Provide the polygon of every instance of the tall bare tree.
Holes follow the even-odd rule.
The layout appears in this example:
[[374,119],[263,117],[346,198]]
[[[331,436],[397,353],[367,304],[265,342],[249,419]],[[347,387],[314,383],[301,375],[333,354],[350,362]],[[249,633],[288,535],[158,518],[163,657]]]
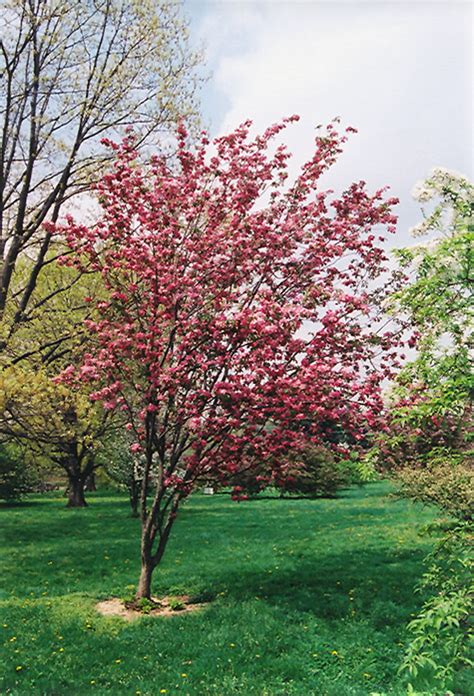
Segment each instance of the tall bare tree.
[[[4,349],[18,325],[27,320],[39,273],[52,256],[51,233],[43,226],[47,220],[57,221],[71,198],[88,189],[109,156],[99,144],[103,136],[119,136],[127,126],[133,126],[141,145],[156,139],[181,115],[188,117],[196,112],[196,92],[199,81],[200,56],[191,49],[180,3],[161,0],[0,0],[0,314],[2,321],[0,347]],[[15,278],[18,259],[28,256],[30,271],[26,277]]]

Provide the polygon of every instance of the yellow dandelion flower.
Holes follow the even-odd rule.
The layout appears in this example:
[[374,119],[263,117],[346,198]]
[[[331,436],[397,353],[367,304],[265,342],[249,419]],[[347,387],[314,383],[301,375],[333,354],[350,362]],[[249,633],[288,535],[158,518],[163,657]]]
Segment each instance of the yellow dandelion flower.
[[18,672],[22,670],[24,668],[20,665],[18,666],[16,666],[16,671]]

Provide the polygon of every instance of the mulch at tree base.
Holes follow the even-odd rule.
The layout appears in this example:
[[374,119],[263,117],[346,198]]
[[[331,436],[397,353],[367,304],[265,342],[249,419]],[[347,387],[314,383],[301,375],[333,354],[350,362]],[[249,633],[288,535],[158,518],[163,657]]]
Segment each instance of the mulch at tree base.
[[[117,616],[129,621],[145,616],[162,617],[167,617],[184,614],[202,609],[207,604],[201,603],[190,603],[188,595],[182,595],[178,596],[152,597],[154,604],[145,611],[139,608],[135,608],[121,599],[117,598],[111,598],[101,601],[96,604],[96,610],[104,616]],[[178,608],[171,607],[174,602],[178,602],[182,605]]]

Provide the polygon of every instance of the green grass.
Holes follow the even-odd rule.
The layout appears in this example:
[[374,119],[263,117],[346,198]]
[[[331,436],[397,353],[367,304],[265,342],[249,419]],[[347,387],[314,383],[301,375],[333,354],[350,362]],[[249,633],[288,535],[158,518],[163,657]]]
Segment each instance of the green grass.
[[216,599],[198,613],[162,618],[144,617],[131,624],[120,619],[100,617],[93,607],[98,598],[123,595],[137,581],[139,522],[130,518],[126,499],[116,495],[95,494],[86,510],[67,510],[60,496],[36,497],[17,507],[0,507],[1,550],[0,639],[0,693],[22,695],[131,694],[186,694],[226,696],[232,694],[345,696],[407,693],[397,670],[401,657],[406,623],[422,602],[413,590],[423,570],[422,561],[433,540],[419,534],[420,527],[433,519],[431,512],[407,502],[388,499],[388,484],[373,484],[331,500],[290,500],[264,499],[236,504],[223,496],[194,496],[182,509],[162,565],[155,573],[156,594],[205,593]]

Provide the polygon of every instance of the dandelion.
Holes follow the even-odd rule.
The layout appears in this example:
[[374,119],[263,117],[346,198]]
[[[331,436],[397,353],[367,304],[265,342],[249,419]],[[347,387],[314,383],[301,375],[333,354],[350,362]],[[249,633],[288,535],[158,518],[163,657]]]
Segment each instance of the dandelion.
[[331,651],[331,654],[335,656],[338,656],[338,652],[336,650],[332,650],[334,651]]
[[167,693],[167,690],[165,689],[160,689],[160,692],[158,693],[162,694]]
[[18,672],[22,670],[23,668],[23,666],[19,665],[17,666],[16,667],[16,671]]
[[121,659],[116,659],[115,662],[116,664],[120,664],[121,663]]
[[186,673],[182,673],[181,676],[183,678],[187,678],[188,675]]
[[95,680],[91,680],[90,683],[92,685],[93,685],[97,682]]
[[12,636],[12,637],[9,642],[14,642],[18,639],[17,638],[16,636]]

